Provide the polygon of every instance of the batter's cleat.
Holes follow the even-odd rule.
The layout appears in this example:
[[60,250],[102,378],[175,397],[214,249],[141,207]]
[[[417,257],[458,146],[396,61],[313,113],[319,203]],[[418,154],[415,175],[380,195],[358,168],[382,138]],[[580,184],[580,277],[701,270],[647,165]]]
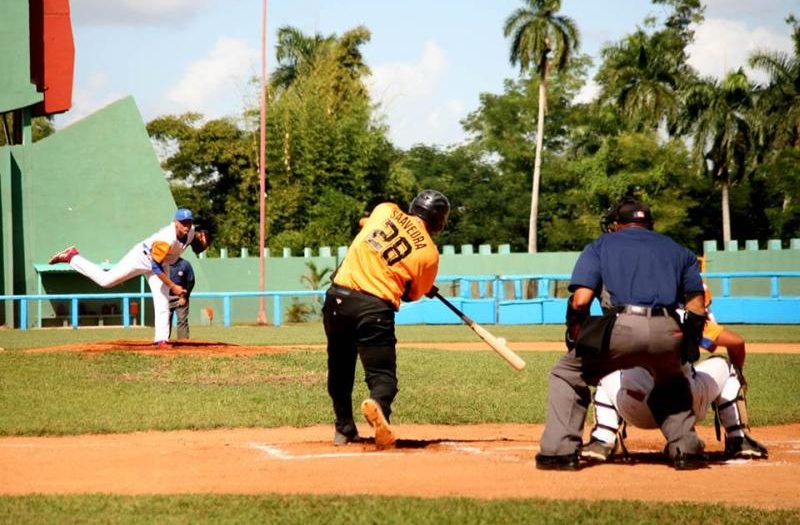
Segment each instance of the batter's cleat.
[[380,450],[394,447],[396,440],[389,424],[378,402],[372,399],[367,399],[362,403],[361,408],[364,415],[367,421],[375,430],[375,440],[376,448]]
[[609,444],[593,437],[588,444],[582,446],[580,452],[581,458],[593,462],[605,462],[613,455],[617,444]]
[[158,349],[171,349],[173,346],[170,342],[166,341],[157,341],[159,342],[154,342],[153,345]]
[[706,468],[708,467],[706,455],[702,453],[694,454],[683,453],[679,451],[672,459],[675,470],[696,470]]
[[334,446],[341,446],[346,445],[352,443],[359,443],[363,442],[362,438],[357,434],[351,435],[347,435],[336,430],[334,435],[333,442]]
[[49,263],[50,264],[65,263],[69,263],[74,256],[78,255],[78,251],[75,246],[71,246],[55,254],[50,258]]
[[538,452],[535,458],[535,464],[537,469],[544,470],[557,470],[576,471],[580,469],[579,456],[578,452],[564,455],[545,455]]
[[725,442],[725,457],[733,459],[764,459],[768,458],[768,453],[767,448],[751,437],[746,434],[744,436],[727,438]]

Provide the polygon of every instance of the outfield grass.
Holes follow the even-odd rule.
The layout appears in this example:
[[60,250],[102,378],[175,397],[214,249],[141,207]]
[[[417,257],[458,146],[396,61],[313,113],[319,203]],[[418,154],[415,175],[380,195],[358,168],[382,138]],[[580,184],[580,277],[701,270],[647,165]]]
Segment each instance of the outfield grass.
[[558,501],[535,499],[501,500],[480,500],[461,498],[424,499],[420,498],[364,496],[352,497],[318,496],[230,496],[214,495],[136,496],[85,495],[75,496],[0,497],[0,513],[4,523],[113,524],[166,524],[173,525],[203,523],[226,524],[256,524],[307,525],[319,523],[329,525],[405,524],[426,525],[457,524],[461,525],[499,523],[511,525],[538,523],[573,525],[577,523],[601,525],[638,524],[667,524],[686,523],[760,525],[797,523],[800,519],[799,511],[757,509],[742,507],[728,507],[716,504],[652,503],[613,501]]
[[[331,423],[331,407],[326,391],[326,352],[311,350],[279,354],[261,354],[248,357],[180,355],[166,357],[127,352],[85,353],[25,353],[17,351],[0,352],[0,435],[52,435],[230,427],[304,426]],[[560,356],[558,352],[521,352],[528,364],[521,374],[512,370],[492,352],[458,352],[401,348],[398,359],[400,391],[394,406],[396,423],[466,424],[488,422],[540,423],[544,421],[548,371]],[[751,424],[760,425],[800,421],[800,389],[795,388],[800,372],[800,355],[750,355],[747,367]],[[368,397],[359,365],[354,401]]]

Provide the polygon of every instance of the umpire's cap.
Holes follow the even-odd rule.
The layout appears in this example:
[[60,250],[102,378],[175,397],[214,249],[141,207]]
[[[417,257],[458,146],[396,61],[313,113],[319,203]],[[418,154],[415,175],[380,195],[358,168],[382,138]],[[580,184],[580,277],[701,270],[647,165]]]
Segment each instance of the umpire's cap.
[[411,203],[409,210],[410,214],[420,217],[426,224],[430,234],[435,234],[441,232],[446,226],[450,210],[450,205],[446,196],[437,190],[425,189],[419,193]]
[[649,206],[634,197],[626,196],[610,208],[601,222],[601,228],[604,232],[613,231],[615,225],[630,224],[639,224],[649,229],[653,229],[653,218]]
[[653,221],[649,206],[641,202],[634,198],[629,198],[620,203],[617,214],[617,222],[622,224],[635,223],[640,223],[648,225],[652,225]]

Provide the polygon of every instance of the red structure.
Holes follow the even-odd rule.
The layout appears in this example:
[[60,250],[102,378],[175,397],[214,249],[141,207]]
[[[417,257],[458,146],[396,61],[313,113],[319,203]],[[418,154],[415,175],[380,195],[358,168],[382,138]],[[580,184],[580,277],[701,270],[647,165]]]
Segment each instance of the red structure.
[[75,52],[70,15],[69,0],[29,0],[30,26],[31,81],[36,84],[37,90],[44,94],[44,100],[33,108],[33,116],[45,116],[67,111],[72,106],[72,94]]

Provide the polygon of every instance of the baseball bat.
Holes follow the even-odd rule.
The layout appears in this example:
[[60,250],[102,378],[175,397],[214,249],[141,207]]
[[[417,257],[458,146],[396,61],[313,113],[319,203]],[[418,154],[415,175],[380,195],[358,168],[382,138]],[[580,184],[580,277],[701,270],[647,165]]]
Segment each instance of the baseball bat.
[[448,300],[441,295],[436,291],[435,296],[460,318],[485,342],[517,371],[521,371],[526,365],[525,361],[510,349],[507,345],[489,332],[462,312]]

